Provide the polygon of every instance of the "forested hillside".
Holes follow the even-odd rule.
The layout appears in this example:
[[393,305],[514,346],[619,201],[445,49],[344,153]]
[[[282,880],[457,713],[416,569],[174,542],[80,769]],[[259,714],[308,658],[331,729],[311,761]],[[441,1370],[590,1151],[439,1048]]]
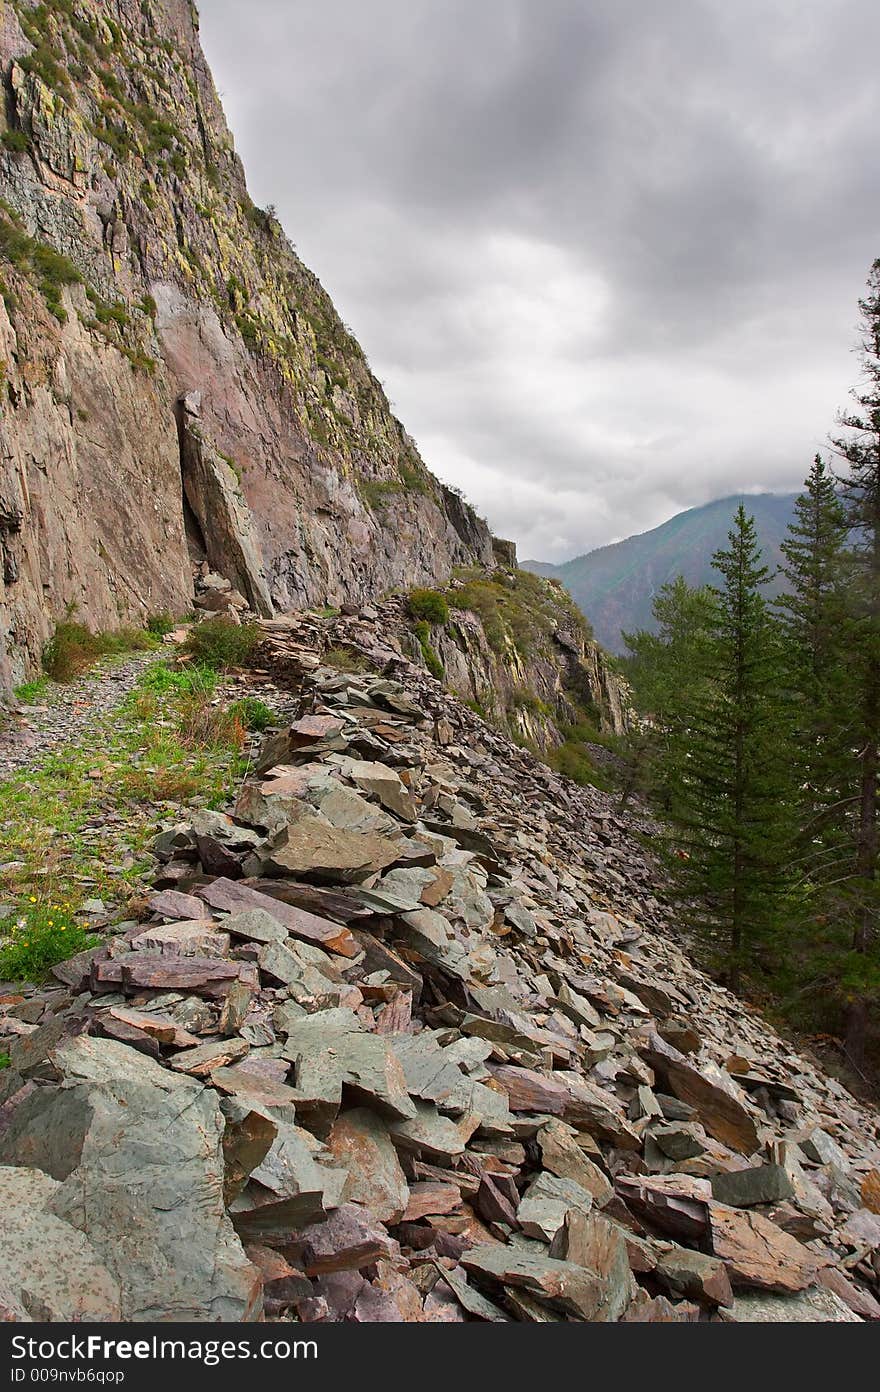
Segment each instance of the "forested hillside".
[[668,863],[682,908],[702,949],[730,985],[766,1002],[799,1028],[838,1037],[849,1065],[869,1086],[874,1084],[880,1053],[880,936],[878,932],[878,753],[880,749],[880,261],[860,302],[863,329],[862,375],[850,408],[840,417],[828,460],[816,455],[781,548],[785,591],[774,601],[766,593],[770,573],[753,518],[741,503],[732,517],[728,541],[713,557],[713,584],[693,587],[682,576],[663,587],[653,604],[654,629],[629,634],[626,667],[645,721],[629,752],[631,787],[641,780],[663,818]]
[[654,529],[596,549],[558,565],[532,561],[522,562],[526,569],[561,581],[590,621],[599,642],[613,653],[624,651],[623,631],[654,628],[652,605],[662,586],[679,575],[696,587],[711,582],[713,555],[725,540],[731,516],[741,501],[755,520],[756,534],[771,573],[766,592],[772,595],[779,592],[780,583],[775,574],[781,556],[780,545],[791,520],[795,494],[760,493],[725,497],[678,514]]

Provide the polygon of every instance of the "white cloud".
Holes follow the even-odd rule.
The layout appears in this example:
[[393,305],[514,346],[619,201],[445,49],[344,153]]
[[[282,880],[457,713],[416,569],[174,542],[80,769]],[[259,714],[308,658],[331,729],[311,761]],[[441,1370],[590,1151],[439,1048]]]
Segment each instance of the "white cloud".
[[880,182],[872,177],[880,102],[874,63],[880,40],[880,7],[863,0],[696,0],[670,7],[647,0],[482,0],[478,7],[463,0],[322,0],[320,7],[277,0],[202,0],[202,34],[256,199],[276,204],[293,241],[333,295],[431,468],[462,488],[499,533],[517,539],[521,555],[560,559],[657,524],[678,510],[733,491],[797,488],[854,380],[855,303],[878,245]]

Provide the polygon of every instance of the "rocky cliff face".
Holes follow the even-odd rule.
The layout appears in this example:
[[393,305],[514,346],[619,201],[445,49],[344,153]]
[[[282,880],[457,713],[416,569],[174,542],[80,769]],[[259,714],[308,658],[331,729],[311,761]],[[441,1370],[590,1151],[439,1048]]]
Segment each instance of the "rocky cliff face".
[[197,15],[187,0],[60,0],[52,5],[0,0],[0,179],[4,188],[0,217],[0,362],[3,366],[3,416],[0,425],[0,615],[7,686],[33,665],[54,619],[72,603],[87,622],[104,627],[190,606],[190,551],[200,552],[232,579],[259,612],[366,598],[394,587],[446,580],[455,565],[492,563],[491,534],[469,507],[431,476],[319,282],[297,258],[271,211],[254,207],[198,40]]
[[[431,624],[426,648],[437,657],[445,683],[475,710],[514,738],[537,749],[551,749],[564,743],[567,732],[587,726],[598,735],[622,735],[631,721],[628,687],[611,666],[570,597],[560,585],[519,570],[509,553],[500,553],[496,542],[497,566],[491,571],[458,571],[444,593],[449,615],[442,623]],[[408,645],[417,659],[425,644],[417,640]]]

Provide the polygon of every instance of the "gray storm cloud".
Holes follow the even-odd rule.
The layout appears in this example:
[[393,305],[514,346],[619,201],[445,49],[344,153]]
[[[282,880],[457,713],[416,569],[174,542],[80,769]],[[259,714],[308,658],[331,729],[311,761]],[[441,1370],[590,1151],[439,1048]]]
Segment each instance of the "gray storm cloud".
[[877,169],[879,5],[863,0],[469,0],[201,0],[201,33],[257,202],[272,202],[304,259],[319,274],[435,473],[461,487],[498,532],[516,538],[522,555],[558,560],[658,523],[678,510],[736,490],[797,488],[854,380],[855,303],[880,244],[880,180]]

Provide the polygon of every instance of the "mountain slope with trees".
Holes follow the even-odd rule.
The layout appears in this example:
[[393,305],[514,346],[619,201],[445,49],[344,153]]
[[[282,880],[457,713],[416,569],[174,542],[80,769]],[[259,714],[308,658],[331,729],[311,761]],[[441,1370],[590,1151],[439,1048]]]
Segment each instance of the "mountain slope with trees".
[[[740,501],[754,519],[757,538],[769,570],[774,573],[781,559],[780,546],[791,517],[795,495],[763,493],[726,497],[680,513],[658,527],[556,565],[534,561],[523,561],[524,567],[542,575],[561,580],[590,621],[598,641],[611,652],[623,652],[622,632],[653,628],[652,603],[662,586],[680,574],[693,587],[710,583],[712,555],[724,544],[731,517]],[[771,579],[767,592],[774,595],[779,589]]]

